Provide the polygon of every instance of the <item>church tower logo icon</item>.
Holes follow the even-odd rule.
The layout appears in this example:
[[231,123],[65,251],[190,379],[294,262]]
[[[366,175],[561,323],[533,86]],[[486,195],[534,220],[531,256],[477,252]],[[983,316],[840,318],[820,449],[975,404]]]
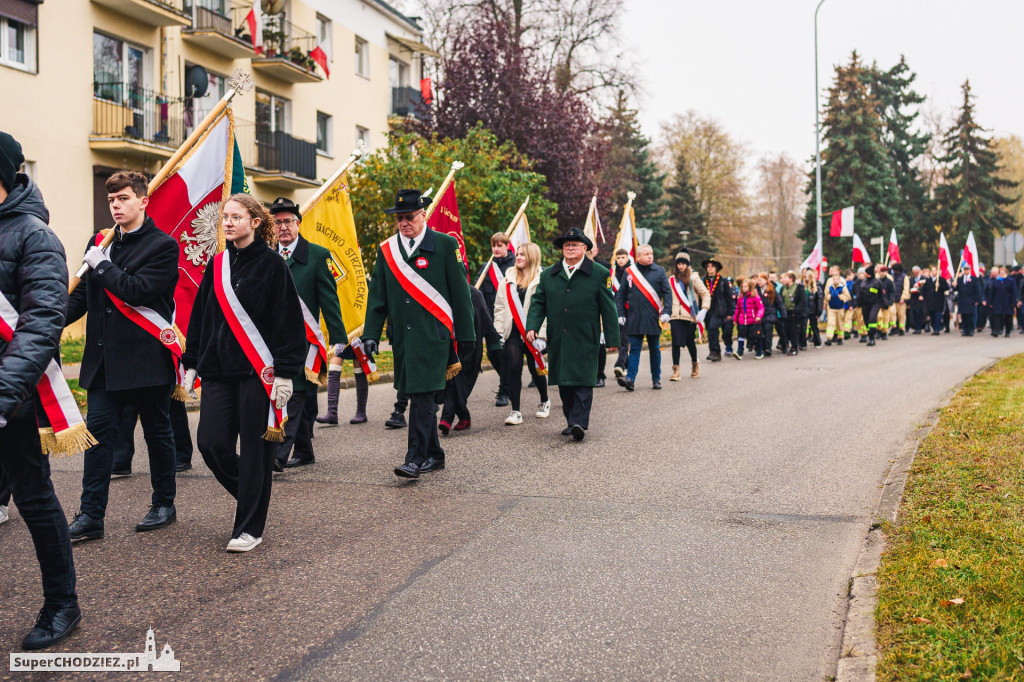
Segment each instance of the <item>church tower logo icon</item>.
[[174,652],[169,643],[165,644],[158,657],[156,650],[156,646],[154,629],[150,628],[147,633],[145,652],[142,656],[141,665],[141,669],[149,671],[169,671],[180,672],[181,668],[181,662],[174,657]]

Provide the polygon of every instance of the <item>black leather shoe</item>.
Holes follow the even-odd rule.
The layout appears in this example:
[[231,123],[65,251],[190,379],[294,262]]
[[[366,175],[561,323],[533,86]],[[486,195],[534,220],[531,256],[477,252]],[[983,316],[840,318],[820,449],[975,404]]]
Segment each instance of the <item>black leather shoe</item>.
[[567,426],[566,428],[561,431],[561,435],[566,436],[572,435],[572,428],[571,426]]
[[582,426],[578,425],[573,425],[570,427],[571,435],[575,441],[582,441],[585,436],[585,431]]
[[500,392],[496,395],[495,404],[496,407],[504,407],[509,405],[509,400],[507,396],[502,392]]
[[284,464],[284,468],[294,468],[302,466],[310,465],[315,463],[315,458],[303,459],[298,459],[293,457]]
[[394,469],[395,476],[404,478],[417,479],[420,475],[420,466],[413,463],[406,463]]
[[192,469],[192,464],[189,462],[176,463],[175,470],[176,473],[180,473]]
[[428,473],[434,471],[445,469],[445,464],[443,459],[439,459],[431,457],[424,461],[422,465],[419,468],[419,473]]
[[148,531],[164,527],[176,521],[176,510],[173,505],[165,507],[153,505],[150,510],[141,522],[136,525],[135,530],[138,532]]
[[606,386],[606,380],[603,378],[599,378],[595,384],[595,388],[601,388]]
[[634,382],[627,377],[621,377],[617,379],[617,383],[622,387],[626,388],[628,392],[629,391],[633,391],[635,387]]
[[99,539],[104,538],[104,525],[102,519],[98,520],[91,517],[83,513],[78,513],[74,518],[68,529],[72,541]]
[[79,605],[75,605],[66,607],[44,607],[40,611],[35,625],[22,641],[22,648],[26,650],[37,650],[55,645],[70,635],[80,622],[82,617]]
[[385,422],[386,428],[391,429],[407,428],[407,423],[404,415],[405,414],[396,410],[392,414]]
[[273,471],[277,473],[283,472],[284,470],[285,461],[279,459],[275,459],[273,466]]
[[662,385],[660,381],[653,381],[652,386],[653,389],[658,390],[662,389]]

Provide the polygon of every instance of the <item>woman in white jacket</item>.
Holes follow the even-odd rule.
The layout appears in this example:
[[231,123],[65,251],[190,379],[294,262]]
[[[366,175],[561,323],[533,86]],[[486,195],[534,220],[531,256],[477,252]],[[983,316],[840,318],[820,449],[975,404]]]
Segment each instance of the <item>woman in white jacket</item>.
[[[548,418],[550,410],[546,372],[541,353],[545,348],[546,324],[540,328],[537,342],[531,350],[523,335],[531,298],[539,283],[541,271],[541,251],[535,243],[523,243],[516,249],[515,266],[508,269],[496,295],[494,310],[494,327],[502,335],[503,343],[501,367],[512,409],[505,421],[506,426],[522,424],[523,418],[520,409],[520,396],[522,388],[522,367],[525,358],[530,373],[540,394],[540,402],[536,414],[537,418]],[[537,358],[541,359],[542,369],[538,370]]]

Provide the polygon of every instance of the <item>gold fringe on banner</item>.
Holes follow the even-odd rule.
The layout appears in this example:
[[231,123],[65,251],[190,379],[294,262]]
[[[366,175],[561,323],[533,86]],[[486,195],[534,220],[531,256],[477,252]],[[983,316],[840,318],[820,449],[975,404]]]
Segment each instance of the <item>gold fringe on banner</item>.
[[536,370],[538,375],[540,376],[544,376],[548,375],[548,370],[549,369],[546,368],[542,369],[538,369]]
[[274,442],[279,443],[284,441],[284,426],[288,423],[288,418],[285,418],[279,427],[269,427],[263,435],[262,438],[269,442]]
[[82,422],[62,431],[58,434],[51,428],[47,427],[39,429],[43,453],[55,457],[64,457],[79,453],[99,442],[94,437],[88,430],[86,424]]
[[326,372],[322,371],[318,373],[306,368],[304,369],[306,381],[322,386],[326,386]]
[[447,367],[446,374],[446,380],[450,380],[459,374],[462,368],[461,362],[457,361]]
[[181,402],[187,402],[190,398],[186,389],[182,385],[178,384],[173,390],[171,398],[175,400]]

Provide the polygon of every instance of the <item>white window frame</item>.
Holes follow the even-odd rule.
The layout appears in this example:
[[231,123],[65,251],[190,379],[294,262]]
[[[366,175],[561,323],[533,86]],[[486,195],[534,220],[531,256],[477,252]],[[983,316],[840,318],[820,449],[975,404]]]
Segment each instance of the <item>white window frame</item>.
[[[270,106],[271,124],[270,122],[272,132],[280,131],[290,135],[291,133],[291,108],[292,104],[291,100],[263,90],[259,90],[260,94],[271,98]],[[277,109],[276,104],[279,102],[283,103],[283,110],[285,121],[283,122],[277,120]]]
[[355,71],[356,75],[369,79],[370,77],[370,67],[369,42],[357,35],[355,36],[356,58]]
[[321,14],[317,13],[315,20],[315,35],[318,46],[322,45],[324,50],[327,55],[329,63],[333,63],[333,22],[328,18]]
[[358,148],[361,139],[365,144],[366,151],[370,151],[371,144],[370,129],[356,124],[356,131],[355,142]]
[[[127,49],[132,48],[141,51],[143,56],[142,67],[142,89],[152,91],[152,50],[148,47],[103,31],[93,30],[93,35],[98,34],[121,43],[122,47],[121,63],[122,69],[120,84],[127,85],[129,81],[129,63]],[[122,87],[123,96],[126,100],[128,96],[127,89]],[[94,62],[92,72],[94,81],[96,72]]]
[[21,63],[9,58],[10,47],[8,43],[8,24],[9,20],[5,17],[0,16],[0,64],[5,66],[31,73],[38,73],[36,27],[24,24],[25,32],[24,42],[25,46],[25,62]]
[[320,121],[322,116],[326,120],[325,135],[325,148],[323,150],[319,145],[320,140],[317,139],[316,144],[317,153],[322,156],[333,158],[334,151],[333,116],[321,111],[316,111],[317,123],[316,127],[317,133],[319,139]]
[[18,172],[23,173],[35,182],[37,181],[36,161],[32,160],[25,160],[19,168]]

